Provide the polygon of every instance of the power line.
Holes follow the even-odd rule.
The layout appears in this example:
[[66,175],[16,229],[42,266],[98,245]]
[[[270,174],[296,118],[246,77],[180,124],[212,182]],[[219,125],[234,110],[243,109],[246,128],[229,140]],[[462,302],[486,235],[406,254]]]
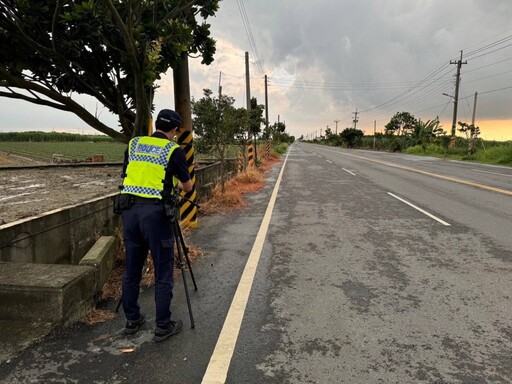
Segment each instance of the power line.
[[243,1],[244,0],[237,0],[237,2],[240,13],[245,30],[254,56],[255,57],[257,66],[262,76],[264,75],[264,72],[260,62],[260,60],[257,48],[252,32]]

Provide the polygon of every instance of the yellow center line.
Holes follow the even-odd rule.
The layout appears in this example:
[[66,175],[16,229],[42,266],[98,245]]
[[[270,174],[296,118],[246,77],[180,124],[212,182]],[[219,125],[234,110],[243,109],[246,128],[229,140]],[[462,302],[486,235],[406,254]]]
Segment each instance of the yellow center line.
[[431,176],[437,178],[454,182],[471,186],[507,195],[512,196],[512,191],[494,187],[457,178],[449,176],[434,173],[413,168],[383,161],[379,160],[371,159],[363,157],[345,153],[326,149],[326,151],[334,152],[342,155],[356,158],[380,164],[385,165],[392,167],[406,170],[417,173]]

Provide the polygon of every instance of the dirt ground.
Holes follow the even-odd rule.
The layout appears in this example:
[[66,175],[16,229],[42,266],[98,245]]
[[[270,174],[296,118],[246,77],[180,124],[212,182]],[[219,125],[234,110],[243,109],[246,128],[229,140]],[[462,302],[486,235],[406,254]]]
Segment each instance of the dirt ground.
[[[94,198],[99,197],[118,191],[118,187],[121,183],[121,165],[117,166],[96,166],[36,168],[25,169],[21,168],[0,168],[0,225],[12,222],[21,219],[37,215],[56,209],[80,203]],[[9,167],[17,165],[38,165],[42,164],[29,159],[11,155],[0,154],[0,167]]]

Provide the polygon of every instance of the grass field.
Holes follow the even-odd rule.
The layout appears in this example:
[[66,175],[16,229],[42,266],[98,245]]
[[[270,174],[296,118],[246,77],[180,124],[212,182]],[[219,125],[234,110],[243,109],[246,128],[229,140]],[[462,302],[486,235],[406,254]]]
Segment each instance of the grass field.
[[0,142],[0,151],[3,152],[26,157],[36,160],[46,162],[51,162],[53,154],[57,154],[67,159],[82,161],[95,155],[102,154],[105,162],[122,162],[124,158],[124,152],[126,148],[126,144],[121,143],[99,142],[98,143],[92,142]]

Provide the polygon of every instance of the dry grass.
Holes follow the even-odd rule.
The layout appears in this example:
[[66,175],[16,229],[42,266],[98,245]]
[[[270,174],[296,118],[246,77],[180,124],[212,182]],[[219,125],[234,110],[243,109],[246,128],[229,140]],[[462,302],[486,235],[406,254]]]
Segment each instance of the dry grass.
[[117,314],[113,311],[109,310],[102,310],[96,309],[86,315],[82,320],[82,322],[88,325],[104,322],[111,320],[115,318]]
[[213,214],[227,214],[235,210],[243,209],[246,204],[243,194],[255,192],[261,189],[265,186],[265,179],[264,174],[275,164],[282,160],[278,155],[273,155],[263,161],[259,168],[251,167],[245,172],[240,173],[226,183],[223,191],[221,186],[217,186],[214,190],[211,198],[201,205],[201,213],[206,215]]

